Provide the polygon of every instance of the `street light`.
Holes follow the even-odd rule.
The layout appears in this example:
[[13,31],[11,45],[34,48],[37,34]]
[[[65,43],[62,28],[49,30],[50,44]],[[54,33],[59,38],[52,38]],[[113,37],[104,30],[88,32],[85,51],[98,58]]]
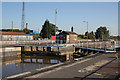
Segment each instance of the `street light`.
[[[82,22],[87,23],[87,33],[88,31],[88,21],[84,21]],[[88,32],[87,34],[87,49],[88,47]]]
[[56,7],[55,14],[55,44],[56,42],[56,23],[57,13],[57,9]]

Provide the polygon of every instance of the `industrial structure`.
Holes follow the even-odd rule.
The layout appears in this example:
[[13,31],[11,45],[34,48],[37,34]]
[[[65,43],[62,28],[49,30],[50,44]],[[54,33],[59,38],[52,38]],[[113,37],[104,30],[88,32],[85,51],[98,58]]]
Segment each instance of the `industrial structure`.
[[25,6],[24,8],[25,4],[23,1],[22,13],[22,18],[21,27],[22,31],[24,29],[25,19]]

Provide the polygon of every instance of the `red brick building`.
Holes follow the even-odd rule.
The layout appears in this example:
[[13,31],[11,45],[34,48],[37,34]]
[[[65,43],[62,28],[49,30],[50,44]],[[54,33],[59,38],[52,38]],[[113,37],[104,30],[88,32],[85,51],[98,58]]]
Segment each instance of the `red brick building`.
[[73,43],[78,41],[77,37],[78,39],[78,35],[74,32],[68,31],[63,31],[57,35],[56,36],[56,42],[59,43]]

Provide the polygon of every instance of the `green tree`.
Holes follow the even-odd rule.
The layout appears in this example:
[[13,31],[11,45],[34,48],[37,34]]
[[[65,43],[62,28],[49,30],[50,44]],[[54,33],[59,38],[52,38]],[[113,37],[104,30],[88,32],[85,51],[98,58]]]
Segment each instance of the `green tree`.
[[51,37],[51,35],[55,35],[55,28],[57,32],[58,28],[59,27],[55,27],[55,25],[51,23],[50,23],[47,19],[42,27],[42,31],[41,29],[40,35],[42,38],[46,38],[50,39]]
[[117,40],[120,40],[120,35],[118,35],[117,38]]
[[85,32],[85,36],[88,36],[89,34],[89,32]]
[[84,38],[84,35],[80,34],[77,36],[82,39]]
[[94,40],[95,39],[95,35],[93,31],[89,32],[91,33],[87,32],[86,31],[85,36],[88,36],[88,39],[93,39]]
[[88,36],[89,39],[93,39],[94,40],[95,39],[95,35],[93,31],[91,31]]
[[29,34],[30,34],[30,30],[25,28],[23,30],[24,33]]
[[95,35],[96,39],[100,39],[107,40],[109,39],[109,29],[108,31],[106,27],[100,27],[96,30]]

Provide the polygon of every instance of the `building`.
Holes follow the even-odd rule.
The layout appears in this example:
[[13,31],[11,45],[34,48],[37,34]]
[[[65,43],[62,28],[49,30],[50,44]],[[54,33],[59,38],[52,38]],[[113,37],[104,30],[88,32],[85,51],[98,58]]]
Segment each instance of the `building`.
[[51,36],[50,40],[51,38],[51,40],[55,40],[55,36]]
[[62,30],[57,30],[56,33],[56,35],[62,32]]
[[40,31],[32,30],[29,31],[33,34],[40,34]]
[[59,43],[73,43],[78,41],[77,37],[78,39],[78,35],[74,32],[70,31],[62,31],[62,32],[56,35],[56,42]]
[[[55,40],[55,34],[53,33],[50,39],[53,40]],[[56,36],[57,35],[61,32],[63,31],[61,30],[57,30],[56,32]]]
[[27,35],[23,32],[10,32],[0,31],[1,36],[0,34],[1,39],[0,37],[0,39],[5,41],[6,40],[33,40],[33,36],[29,35]]

